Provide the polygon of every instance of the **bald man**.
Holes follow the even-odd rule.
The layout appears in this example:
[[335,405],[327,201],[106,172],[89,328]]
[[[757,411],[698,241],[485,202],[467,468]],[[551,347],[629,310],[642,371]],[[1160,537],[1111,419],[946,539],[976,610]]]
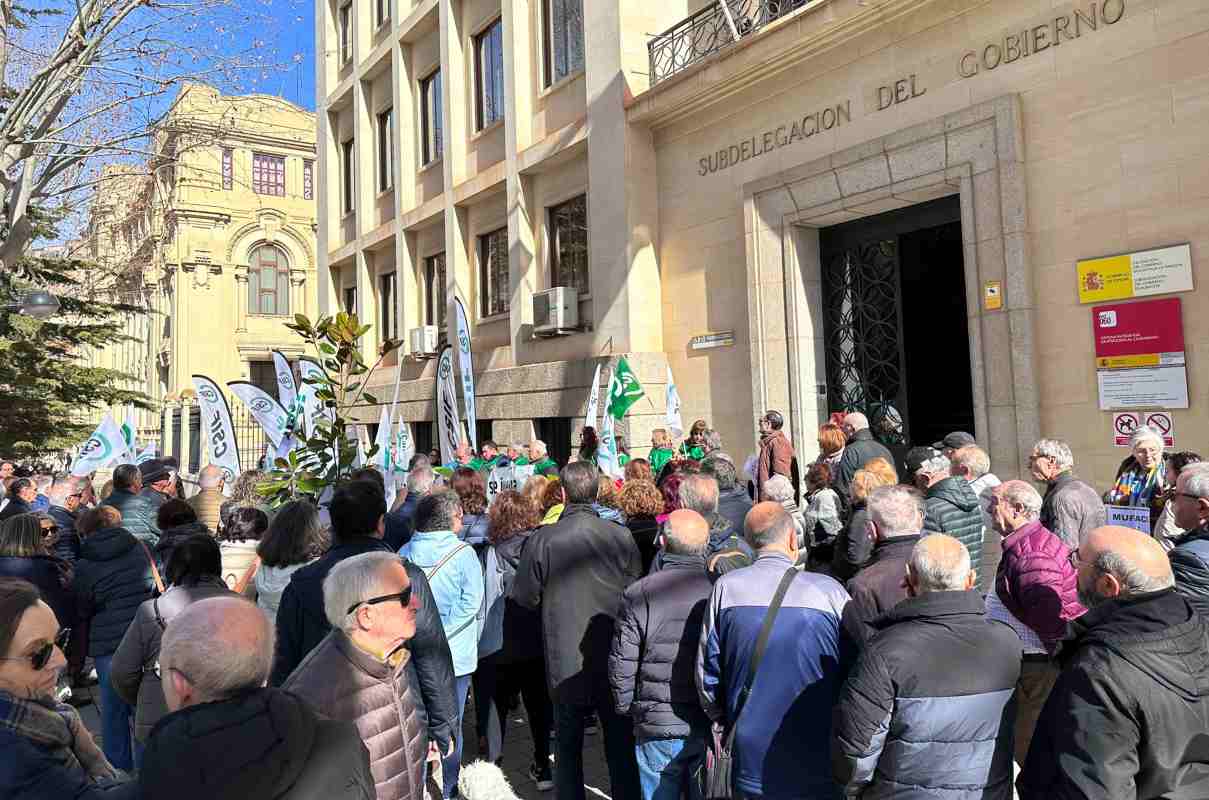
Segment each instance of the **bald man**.
[[1092,530],[1071,557],[1078,571],[1079,598],[1089,611],[1073,623],[1056,656],[1061,672],[1041,714],[1017,788],[1022,800],[1076,798],[1209,798],[1209,625],[1175,589],[1170,563],[1160,544],[1149,536],[1125,527],[1107,526]]
[[261,609],[241,597],[211,598],[193,603],[167,623],[157,665],[170,714],[160,720],[147,743],[140,778],[144,797],[170,797],[174,800],[230,800],[273,797],[294,800],[372,800],[376,797],[367,752],[353,724],[321,719],[300,697],[278,689],[264,688],[272,664],[273,628]]
[[[735,727],[736,755],[733,783],[741,794],[782,798],[833,797],[836,793],[828,757],[830,727],[826,722],[851,658],[851,642],[841,634],[841,621],[850,598],[842,586],[830,576],[796,570],[797,545],[795,523],[779,502],[762,502],[753,507],[744,521],[745,537],[758,556],[751,566],[726,573],[714,585],[706,612],[697,660],[697,683],[702,706],[712,721]],[[771,621],[764,650],[757,647],[766,619]]]
[[917,540],[905,564],[907,597],[871,623],[875,631],[847,679],[833,713],[833,768],[846,797],[935,797],[956,796],[1011,800],[1013,696],[1020,671],[1020,640],[1009,626],[987,618],[967,547],[954,537],[935,533]]
[[632,719],[643,800],[650,800],[659,790],[659,796],[681,796],[689,787],[693,772],[702,758],[709,722],[698,702],[694,674],[695,657],[704,613],[712,586],[706,572],[705,556],[709,542],[709,522],[695,510],[679,509],[672,512],[658,534],[661,554],[651,574],[626,588],[609,657],[609,681],[616,712]]

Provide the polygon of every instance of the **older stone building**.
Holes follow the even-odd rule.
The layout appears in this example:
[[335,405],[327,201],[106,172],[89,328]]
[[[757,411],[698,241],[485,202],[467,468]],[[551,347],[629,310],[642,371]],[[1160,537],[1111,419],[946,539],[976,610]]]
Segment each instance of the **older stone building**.
[[[970,429],[989,450],[999,475],[1022,475],[1031,443],[1042,434],[1070,439],[1085,477],[1105,488],[1124,452],[1114,446],[1114,410],[1167,411],[1178,448],[1202,450],[1209,435],[1202,249],[1209,245],[1209,82],[1209,10],[1195,0],[1083,0],[1041,3],[976,0],[748,0],[727,3],[548,0],[436,0],[347,4],[332,0],[319,19],[320,66],[321,308],[349,305],[398,336],[427,323],[445,327],[443,293],[462,296],[471,312],[482,417],[497,438],[515,438],[529,429],[569,432],[584,403],[593,365],[602,357],[629,354],[655,403],[637,406],[630,432],[640,442],[658,421],[665,363],[674,369],[687,418],[709,418],[737,454],[753,447],[756,420],[766,407],[784,410],[800,453],[813,453],[815,428],[831,409],[864,407],[891,438],[929,442],[948,430]],[[1099,352],[1095,334],[1106,299],[1138,304],[1156,296],[1182,301],[1182,319],[1163,323],[1184,339],[1149,354]],[[579,326],[552,337],[534,335],[534,298],[544,290],[569,284],[578,290]],[[407,418],[432,420],[431,366],[410,359],[403,366]],[[1102,289],[1102,273],[1134,270],[1123,291]]]
[[279,98],[263,95],[225,96],[205,85],[187,85],[154,131],[155,158],[141,166],[109,166],[92,205],[85,254],[102,266],[101,287],[113,296],[147,309],[148,313],[131,317],[128,332],[135,341],[90,356],[138,376],[141,389],[164,408],[164,415],[143,411],[138,425],[145,438],[162,438],[165,451],[197,461],[201,454],[189,451],[189,415],[180,413],[181,402],[191,406],[193,373],[205,374],[220,382],[248,379],[276,393],[270,352],[275,348],[293,356],[302,353],[298,338],[284,326],[294,313],[317,314],[314,178],[315,134],[314,115]]

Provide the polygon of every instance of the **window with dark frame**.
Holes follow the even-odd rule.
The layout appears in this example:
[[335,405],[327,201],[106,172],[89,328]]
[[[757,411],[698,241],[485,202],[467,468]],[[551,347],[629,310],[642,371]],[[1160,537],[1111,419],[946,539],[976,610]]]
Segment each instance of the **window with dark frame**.
[[303,165],[303,198],[307,200],[314,200],[314,162],[311,160],[304,160]]
[[503,47],[502,19],[496,21],[475,38],[476,110],[476,130],[482,130],[503,119],[504,112]]
[[278,389],[275,365],[272,360],[248,360],[248,382],[253,384],[272,397],[278,397]]
[[379,276],[379,295],[378,299],[380,316],[380,343],[398,338],[396,298],[397,294],[397,272],[392,272]]
[[375,8],[375,26],[380,27],[391,19],[391,7],[390,9],[391,0],[374,0]]
[[550,86],[584,68],[583,37],[583,21],[582,0],[543,0],[544,41],[543,54],[544,60],[545,86]]
[[254,250],[251,256],[248,274],[249,314],[282,316],[290,314],[289,293],[289,267],[286,255],[279,247],[271,244],[262,244]]
[[354,189],[355,185],[354,174],[354,140],[350,139],[341,144],[342,211],[346,214],[354,212]]
[[226,191],[232,190],[233,186],[233,151],[229,148],[222,148],[222,166],[221,170],[222,180],[222,189]]
[[285,157],[254,153],[252,176],[253,191],[258,194],[285,197]]
[[377,114],[377,146],[378,190],[382,192],[392,188],[393,182],[392,146],[393,132],[393,109],[387,109]]
[[343,308],[346,313],[351,314],[356,314],[357,308],[357,291],[356,286],[348,286],[343,289]]
[[506,228],[502,228],[479,237],[480,280],[481,311],[483,318],[509,312],[509,289],[508,236]]
[[580,195],[568,201],[548,209],[549,218],[552,285],[576,287],[582,295],[589,291],[588,269],[588,235],[586,215],[586,195]]
[[352,33],[351,24],[351,11],[352,7],[351,2],[345,4],[340,7],[338,14],[340,53],[340,62],[342,65],[348,63],[351,58]]
[[428,165],[440,158],[443,152],[442,89],[441,73],[439,69],[420,80],[422,161],[422,165]]
[[424,317],[426,325],[436,325],[440,331],[444,332],[447,305],[446,296],[446,257],[444,252],[424,258],[424,282],[425,302]]

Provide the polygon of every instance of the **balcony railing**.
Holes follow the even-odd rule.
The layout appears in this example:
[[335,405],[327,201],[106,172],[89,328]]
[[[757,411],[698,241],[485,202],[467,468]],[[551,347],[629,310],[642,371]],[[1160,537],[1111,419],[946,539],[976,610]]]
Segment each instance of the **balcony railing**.
[[[651,40],[648,45],[651,86],[662,81],[734,43],[735,39],[720,2],[714,2]],[[721,0],[726,2],[740,38],[745,37],[774,21],[808,4],[812,0]]]

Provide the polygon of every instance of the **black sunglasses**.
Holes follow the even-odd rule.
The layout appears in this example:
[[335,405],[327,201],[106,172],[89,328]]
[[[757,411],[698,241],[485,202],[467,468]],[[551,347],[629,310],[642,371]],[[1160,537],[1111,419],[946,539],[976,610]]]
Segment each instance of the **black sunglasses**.
[[360,605],[371,605],[398,600],[401,606],[406,607],[410,604],[412,593],[412,588],[410,585],[399,593],[381,596],[358,602],[349,607],[345,614],[352,614]]
[[61,650],[65,649],[72,633],[70,628],[62,628],[53,640],[46,643],[32,653],[17,657],[0,657],[0,660],[12,660],[16,661],[29,659],[34,671],[41,671],[49,662],[56,647]]

